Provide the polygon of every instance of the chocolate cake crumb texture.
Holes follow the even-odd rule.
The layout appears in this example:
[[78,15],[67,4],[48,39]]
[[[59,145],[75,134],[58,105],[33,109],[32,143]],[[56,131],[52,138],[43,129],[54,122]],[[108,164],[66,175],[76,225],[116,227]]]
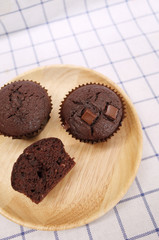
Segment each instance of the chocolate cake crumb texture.
[[73,167],[75,163],[71,157],[65,152],[64,146],[60,139],[56,138],[47,138],[38,141],[27,147],[14,164],[11,177],[11,182],[13,189],[19,192],[24,194],[37,204],[44,199],[44,198],[55,186]]

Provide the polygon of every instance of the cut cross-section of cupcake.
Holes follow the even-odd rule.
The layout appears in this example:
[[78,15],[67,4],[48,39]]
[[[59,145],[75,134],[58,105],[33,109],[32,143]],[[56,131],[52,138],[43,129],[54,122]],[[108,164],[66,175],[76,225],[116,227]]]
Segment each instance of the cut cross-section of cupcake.
[[91,142],[93,143],[98,142],[105,141],[113,135],[118,130],[121,125],[122,121],[124,117],[124,103],[122,99],[118,93],[114,90],[107,86],[99,84],[95,84],[91,83],[93,84],[88,84],[80,86],[70,92],[65,98],[61,104],[60,109],[60,116],[63,127],[75,138],[85,142]]
[[0,89],[0,133],[6,136],[10,136],[13,138],[28,138],[33,137],[39,133],[44,127],[48,121],[50,117],[50,113],[52,108],[51,99],[48,95],[47,90],[37,83],[32,81],[23,80],[21,81],[17,81],[6,85]]
[[70,170],[74,167],[75,163],[73,159],[66,152],[63,144],[61,140],[57,138],[46,138],[41,140],[40,140],[27,147],[19,157],[15,163],[13,167],[11,178],[11,184],[14,190],[24,194],[37,204],[43,200],[44,198]]

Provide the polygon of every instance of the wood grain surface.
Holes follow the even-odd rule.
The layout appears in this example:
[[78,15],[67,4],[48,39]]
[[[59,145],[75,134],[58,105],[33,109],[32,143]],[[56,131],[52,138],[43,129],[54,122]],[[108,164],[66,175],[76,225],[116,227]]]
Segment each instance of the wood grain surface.
[[[114,83],[106,77],[92,70],[81,67],[66,65],[53,65],[34,69],[19,76],[11,81],[26,79],[39,82],[41,85],[48,89],[48,92],[52,99],[53,107],[50,120],[42,132],[35,138],[28,140],[15,140],[0,135],[0,213],[11,220],[26,227],[43,230],[58,230],[71,228],[80,226],[93,221],[107,212],[123,197],[132,183],[136,175],[140,163],[142,151],[142,132],[140,122],[136,112],[131,102],[124,92]],[[60,104],[67,92],[79,85],[90,82],[107,84],[117,90],[123,96],[126,106],[126,117],[120,130],[111,139],[104,143],[93,144],[82,143],[72,138],[61,126],[58,113]],[[11,173],[14,162],[27,146],[36,141],[47,137],[58,137],[63,141],[66,150],[71,157],[75,157],[76,165],[71,171],[47,196],[41,203],[37,205],[24,195],[13,190],[11,186]]]

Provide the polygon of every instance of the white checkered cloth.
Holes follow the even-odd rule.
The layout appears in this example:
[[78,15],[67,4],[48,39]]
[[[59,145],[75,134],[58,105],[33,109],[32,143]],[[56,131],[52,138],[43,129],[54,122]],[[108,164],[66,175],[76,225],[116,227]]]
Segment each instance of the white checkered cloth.
[[159,0],[42,0],[0,0],[0,86],[20,73],[29,69],[39,66],[57,63],[71,63],[88,67],[100,72],[106,75],[122,87],[133,102],[137,110],[143,126],[144,142],[143,156],[137,177],[126,195],[112,210],[99,219],[85,226],[78,228],[64,231],[46,232],[31,230],[11,222],[2,216],[0,216],[0,240],[7,240],[11,239],[20,240],[47,240],[51,239],[60,240],[126,240],[144,239],[145,240],[155,240],[159,239],[159,124]]

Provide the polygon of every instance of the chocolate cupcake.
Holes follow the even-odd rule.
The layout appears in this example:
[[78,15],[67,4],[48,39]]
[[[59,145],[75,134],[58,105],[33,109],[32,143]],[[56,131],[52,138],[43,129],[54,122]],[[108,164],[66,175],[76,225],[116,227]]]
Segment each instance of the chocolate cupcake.
[[0,133],[6,136],[10,136],[13,138],[28,138],[36,136],[44,127],[48,121],[50,117],[50,113],[52,108],[51,99],[48,95],[46,89],[42,87],[38,83],[31,81],[27,81],[23,80],[21,81],[13,82],[4,86],[0,90]]
[[24,194],[37,204],[43,200],[44,198],[70,170],[74,167],[75,163],[71,157],[65,152],[64,146],[60,139],[56,138],[47,138],[38,141],[27,147],[19,157],[15,163],[13,167],[11,178],[11,184],[14,190]]
[[123,119],[124,114],[123,103],[118,93],[106,86],[98,84],[94,84],[90,84],[82,85],[71,91],[66,97],[62,103],[60,109],[60,116],[63,127],[75,138],[81,141],[86,142],[90,142],[92,143],[105,141],[113,135],[119,128]]

